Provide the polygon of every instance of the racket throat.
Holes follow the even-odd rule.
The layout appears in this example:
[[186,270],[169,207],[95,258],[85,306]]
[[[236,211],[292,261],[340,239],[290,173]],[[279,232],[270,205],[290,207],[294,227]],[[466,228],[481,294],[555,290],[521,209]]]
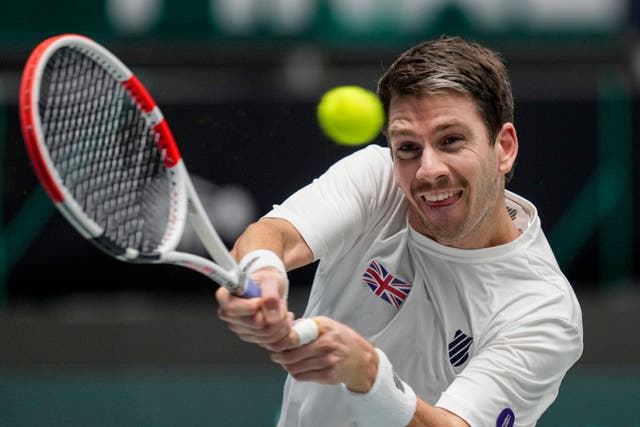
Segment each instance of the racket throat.
[[191,254],[180,252],[170,252],[161,255],[161,259],[157,262],[164,262],[188,268],[206,276],[218,284],[227,288],[231,293],[242,294],[246,286],[247,279],[246,275],[237,265],[230,269],[226,269],[211,261],[203,257]]

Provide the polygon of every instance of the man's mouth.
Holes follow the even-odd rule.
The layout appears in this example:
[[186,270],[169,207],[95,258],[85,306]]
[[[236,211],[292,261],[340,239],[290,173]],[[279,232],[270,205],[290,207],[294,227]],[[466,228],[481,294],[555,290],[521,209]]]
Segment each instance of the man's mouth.
[[451,204],[458,200],[462,194],[462,190],[456,190],[454,191],[442,191],[435,193],[424,194],[420,196],[422,200],[426,203],[431,206],[443,206]]

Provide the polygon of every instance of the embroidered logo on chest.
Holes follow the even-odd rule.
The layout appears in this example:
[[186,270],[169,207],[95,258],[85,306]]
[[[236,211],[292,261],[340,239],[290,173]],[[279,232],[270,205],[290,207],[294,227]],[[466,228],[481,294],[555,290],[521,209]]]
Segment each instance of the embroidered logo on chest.
[[409,294],[411,289],[411,285],[395,277],[377,261],[373,260],[367,268],[362,277],[364,282],[374,294],[393,306],[399,309]]
[[473,341],[473,337],[467,335],[458,329],[455,334],[452,341],[448,345],[448,353],[450,362],[454,367],[458,367],[464,364],[467,360],[469,356],[470,347]]

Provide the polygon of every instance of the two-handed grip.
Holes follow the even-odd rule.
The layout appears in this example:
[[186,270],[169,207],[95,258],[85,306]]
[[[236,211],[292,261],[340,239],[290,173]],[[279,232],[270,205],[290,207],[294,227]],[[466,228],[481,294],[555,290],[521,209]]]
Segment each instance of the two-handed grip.
[[[292,329],[298,334],[299,340],[299,346],[305,345],[314,340],[320,335],[320,330],[316,321],[310,318],[301,318],[293,322]],[[244,293],[240,295],[243,298],[253,298],[261,296],[261,290],[258,284],[250,278],[246,278],[246,287]]]

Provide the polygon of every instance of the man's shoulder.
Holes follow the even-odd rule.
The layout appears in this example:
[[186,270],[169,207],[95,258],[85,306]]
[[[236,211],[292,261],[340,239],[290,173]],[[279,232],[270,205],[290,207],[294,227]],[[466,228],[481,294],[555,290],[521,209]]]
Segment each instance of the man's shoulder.
[[347,159],[351,159],[356,161],[365,160],[365,159],[379,161],[391,165],[391,156],[389,148],[376,144],[370,144],[362,148],[353,152],[345,158]]

